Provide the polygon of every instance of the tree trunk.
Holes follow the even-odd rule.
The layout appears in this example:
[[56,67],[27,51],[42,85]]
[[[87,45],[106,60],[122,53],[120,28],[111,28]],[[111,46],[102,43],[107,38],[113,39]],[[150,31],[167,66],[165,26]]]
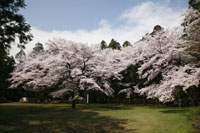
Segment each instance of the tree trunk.
[[76,105],[75,101],[74,96],[75,98],[74,90],[72,93],[72,107],[74,110],[76,106],[75,103]]
[[181,99],[179,99],[179,110],[181,107]]
[[75,109],[76,107],[76,105],[75,100],[72,100],[72,108]]
[[146,106],[147,105],[147,101],[145,97],[144,102],[144,106]]
[[195,102],[193,98],[192,97],[191,102],[192,106],[195,107]]
[[89,94],[87,94],[87,104],[89,104]]

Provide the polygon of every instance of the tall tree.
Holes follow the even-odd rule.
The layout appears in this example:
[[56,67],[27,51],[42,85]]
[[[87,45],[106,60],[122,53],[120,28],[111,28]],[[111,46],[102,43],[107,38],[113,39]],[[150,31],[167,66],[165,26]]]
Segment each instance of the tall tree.
[[123,47],[131,46],[131,43],[129,41],[125,41],[123,44]]
[[35,46],[30,54],[32,56],[36,56],[36,55],[41,53],[45,51],[44,50],[43,44],[38,42],[38,43],[35,44]]
[[[189,3],[189,7],[185,14],[185,16],[184,20],[182,24],[183,27],[184,25],[184,32],[185,32],[184,36],[185,40],[189,41],[187,42],[188,46],[188,50],[193,52],[197,51],[195,52],[200,52],[200,44],[199,46],[200,42],[200,1],[198,0],[190,0]],[[197,55],[199,59],[200,59],[200,55]]]
[[108,47],[107,46],[107,45],[105,41],[103,39],[101,42],[101,48],[102,50]]
[[24,0],[1,0],[0,3],[0,42],[1,46],[0,48],[6,52],[8,52],[9,48],[11,47],[11,43],[16,41],[17,37],[19,41],[19,44],[24,44],[31,40],[32,39],[32,35],[30,33],[30,25],[26,23],[25,19],[24,18],[21,14],[18,13],[20,8],[24,8],[26,6],[24,2]]
[[14,67],[15,61],[13,57],[10,57],[5,55],[2,60],[2,58],[0,58],[1,63],[0,64],[0,103],[1,101],[3,102],[5,100],[9,100],[7,99],[8,97],[8,92],[10,92],[6,89],[10,86],[10,82],[7,79],[11,77],[10,73],[13,71]]
[[121,46],[120,43],[113,39],[112,39],[109,44],[108,47],[109,48],[120,50]]
[[[68,42],[64,40],[56,40],[48,42],[49,48],[43,53],[38,53],[38,55],[34,57],[32,56],[28,56],[25,62],[21,64],[20,63],[12,74],[12,78],[10,79],[12,83],[11,87],[15,88],[21,85],[26,90],[30,89],[32,90],[41,91],[46,88],[53,89],[52,96],[58,97],[64,95],[62,94],[67,94],[71,96],[70,100],[72,101],[72,108],[75,108],[75,101],[80,98],[80,91],[86,90],[96,90],[101,91],[108,94],[107,91],[101,88],[96,81],[96,76],[97,72],[94,72],[96,66],[94,64],[93,55],[94,53],[91,47],[83,44],[79,44],[71,42]],[[55,91],[54,86],[58,86]]]
[[21,14],[18,13],[20,8],[24,8],[25,6],[24,0],[1,0],[0,3],[0,65],[0,88],[1,90],[5,90],[7,87],[8,81],[7,83],[7,78],[9,78],[9,73],[12,71],[14,62],[13,58],[8,56],[9,55],[9,51],[12,43],[16,43],[18,40],[18,44],[19,46],[24,48],[24,44],[25,44],[32,39],[32,35],[30,33],[30,25],[27,24],[24,18]]
[[[134,46],[127,49],[121,49],[118,53],[125,50],[126,56],[132,57],[132,66],[135,66],[135,68],[138,68],[137,74],[139,75],[134,78],[139,78],[130,83],[134,83],[134,86],[130,88],[133,89],[135,93],[139,93],[149,98],[157,99],[161,102],[167,102],[175,100],[175,95],[173,95],[173,91],[176,86],[182,86],[182,91],[186,91],[192,88],[190,87],[193,86],[198,87],[200,83],[199,80],[200,72],[198,64],[194,65],[196,61],[197,63],[197,59],[188,54],[184,49],[186,48],[184,42],[181,37],[183,33],[181,27],[180,29],[164,30],[158,31],[154,36],[150,35],[147,35],[145,40],[137,42]],[[129,93],[133,91],[128,87],[121,91]]]
[[159,25],[155,25],[157,26],[154,26],[152,34],[151,32],[150,35],[154,36],[155,35],[159,32],[164,30],[164,28]]
[[43,44],[42,44],[38,42],[37,44],[36,42],[34,49],[33,47],[33,52],[36,53],[44,52],[44,49]]
[[197,10],[200,10],[200,1],[198,0],[189,0],[189,6]]
[[25,61],[26,55],[23,49],[22,49],[16,54],[15,58],[19,63],[23,63],[21,62]]

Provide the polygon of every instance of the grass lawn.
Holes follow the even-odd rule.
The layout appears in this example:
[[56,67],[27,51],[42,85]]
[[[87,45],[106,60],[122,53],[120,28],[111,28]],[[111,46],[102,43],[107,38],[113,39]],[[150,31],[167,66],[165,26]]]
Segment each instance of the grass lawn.
[[109,133],[129,133],[127,132],[134,133],[187,133],[192,131],[192,122],[188,120],[188,116],[193,108],[184,108],[180,109],[172,107],[158,107],[148,106],[124,105],[103,104],[101,105],[97,104],[83,105],[77,105],[77,109],[71,109],[71,105],[63,104],[39,104],[17,103],[10,103],[6,104],[0,104],[0,133],[10,133],[8,132],[16,133],[27,133],[31,132],[35,133],[39,132],[44,133],[53,133],[57,132],[62,133],[86,133],[90,132]]

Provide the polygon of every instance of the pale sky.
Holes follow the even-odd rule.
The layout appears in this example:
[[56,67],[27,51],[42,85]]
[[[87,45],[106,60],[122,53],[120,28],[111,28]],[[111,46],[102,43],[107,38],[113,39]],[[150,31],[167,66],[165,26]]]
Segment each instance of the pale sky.
[[[37,42],[40,42],[44,44],[49,40],[51,40],[54,38],[62,38],[67,40],[71,40],[77,42],[87,43],[90,45],[99,43],[104,39],[108,44],[112,38],[113,38],[122,43],[127,40],[133,43],[140,39],[144,35],[152,31],[154,26],[158,24],[166,28],[172,28],[176,26],[180,26],[181,22],[183,18],[183,14],[185,10],[188,6],[188,0],[25,0],[27,7],[20,11],[27,21],[31,26],[32,31],[31,31],[34,36],[33,41],[29,42],[26,46],[26,52],[29,53]],[[20,50],[15,47],[11,50],[11,54],[14,55]]]

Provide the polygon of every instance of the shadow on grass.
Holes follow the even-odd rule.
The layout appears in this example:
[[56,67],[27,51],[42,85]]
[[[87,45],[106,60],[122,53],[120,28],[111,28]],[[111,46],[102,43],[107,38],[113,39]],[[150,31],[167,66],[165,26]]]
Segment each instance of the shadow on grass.
[[0,132],[13,132],[17,133],[26,132],[31,132],[53,133],[57,132],[78,133],[91,133],[95,132],[95,133],[126,132],[136,132],[136,129],[131,130],[127,130],[122,126],[128,123],[126,119],[116,119],[108,117],[103,116],[99,116],[98,113],[87,109],[73,109],[62,107],[50,107],[28,106],[0,106]]
[[121,104],[123,105],[115,104],[87,104],[89,105],[85,104],[87,105],[80,105],[79,107],[82,109],[90,109],[94,111],[102,111],[117,110],[127,110],[134,109],[133,106],[134,105],[125,105]]
[[160,111],[158,112],[169,114],[181,113],[185,113],[189,112],[189,110],[185,108],[180,108],[180,109],[177,107],[173,107],[159,106],[150,106],[149,108],[153,109],[157,109]]
[[182,109],[174,109],[170,110],[160,111],[160,112],[169,114],[174,113],[184,113],[188,112],[188,110]]

